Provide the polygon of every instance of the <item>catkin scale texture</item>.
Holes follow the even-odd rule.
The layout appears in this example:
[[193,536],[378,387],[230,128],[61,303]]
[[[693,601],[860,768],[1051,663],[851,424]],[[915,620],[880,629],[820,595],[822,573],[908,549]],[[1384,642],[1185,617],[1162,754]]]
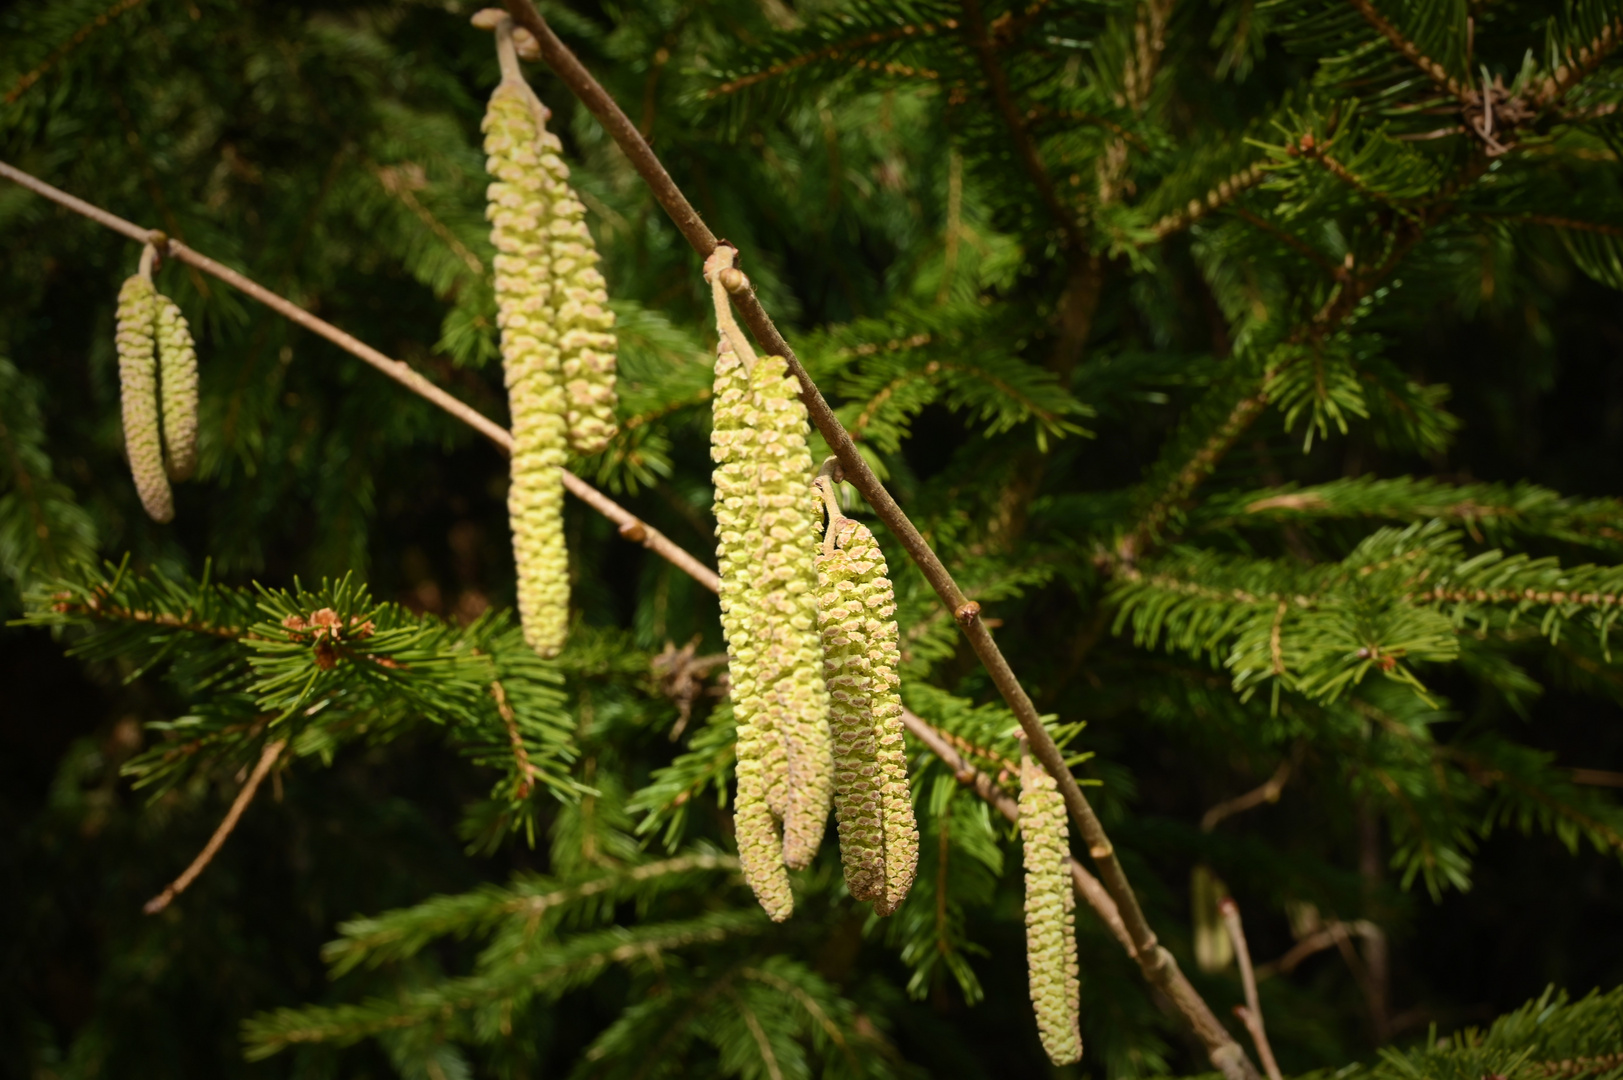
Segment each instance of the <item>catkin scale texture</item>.
[[1024,866],[1029,989],[1043,1047],[1055,1065],[1074,1063],[1082,1057],[1082,1045],[1079,1027],[1079,968],[1074,930],[1074,898],[1067,863],[1069,852],[1067,814],[1055,780],[1034,760],[1026,756],[1022,761],[1019,814]]
[[835,770],[835,807],[847,884],[854,898],[874,901],[881,916],[893,912],[910,889],[917,870],[918,836],[907,775],[900,702],[894,596],[883,555],[872,533],[858,522],[842,519],[834,522],[834,548],[818,555],[820,621],[831,707]]
[[127,453],[137,491],[146,512],[157,522],[169,522],[173,516],[172,493],[165,473],[159,421],[156,353],[157,295],[150,280],[138,273],[125,280],[118,298],[116,343],[119,360],[122,422]]
[[158,294],[156,332],[163,431],[164,460],[168,476],[173,481],[188,480],[195,473],[197,461],[198,405],[198,376],[196,352],[187,321],[177,305],[167,297]]
[[782,357],[769,356],[758,359],[750,373],[756,467],[756,495],[759,517],[751,562],[744,571],[754,577],[755,631],[760,637],[756,677],[770,725],[783,742],[788,768],[787,797],[783,815],[783,858],[792,869],[808,866],[821,843],[832,799],[833,769],[828,690],[823,677],[823,651],[818,626],[816,554],[820,515],[806,497],[814,472],[806,438],[807,416],[797,385]]
[[[569,184],[569,169],[560,157],[561,141],[545,129],[546,109],[524,83],[505,83],[494,93],[487,118],[487,153],[492,159],[490,172],[499,179],[488,191],[489,215],[496,230],[511,229],[515,234],[508,245],[497,242],[498,303],[503,275],[527,283],[529,304],[521,309],[525,326],[541,320],[549,322],[557,354],[553,372],[562,390],[562,411],[570,447],[582,455],[600,452],[618,431],[615,419],[617,364],[613,313],[608,309],[605,279],[597,268],[599,255],[585,221],[585,208]],[[489,132],[496,128],[488,120],[499,113],[506,140],[501,149],[513,167],[499,172]]]
[[788,766],[782,741],[772,726],[759,679],[761,651],[764,639],[751,564],[761,512],[757,495],[757,434],[748,376],[742,363],[722,339],[714,376],[712,442],[714,505],[717,526],[721,619],[729,653],[730,694],[737,729],[736,766],[735,835],[745,879],[770,917],[780,922],[793,912],[793,903],[779,824],[787,806]]
[[563,491],[560,471],[567,459],[566,391],[563,384],[558,326],[551,302],[558,289],[552,263],[553,208],[566,188],[558,169],[548,168],[545,159],[557,160],[540,123],[540,111],[524,86],[504,82],[493,92],[484,121],[487,168],[496,179],[488,188],[487,209],[495,249],[495,291],[513,438],[508,501],[518,579],[518,604],[526,642],[544,657],[559,653],[567,635],[569,590],[568,563],[563,526]]

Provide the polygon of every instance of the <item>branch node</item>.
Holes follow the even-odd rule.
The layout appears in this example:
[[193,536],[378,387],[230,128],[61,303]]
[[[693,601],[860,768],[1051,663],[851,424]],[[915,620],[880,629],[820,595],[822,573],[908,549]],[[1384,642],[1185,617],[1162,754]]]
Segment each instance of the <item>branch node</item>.
[[954,613],[955,620],[962,627],[968,627],[980,614],[981,608],[977,601],[969,600],[957,608]]
[[647,528],[641,520],[633,519],[620,525],[618,529],[619,535],[633,542],[642,543],[648,538]]

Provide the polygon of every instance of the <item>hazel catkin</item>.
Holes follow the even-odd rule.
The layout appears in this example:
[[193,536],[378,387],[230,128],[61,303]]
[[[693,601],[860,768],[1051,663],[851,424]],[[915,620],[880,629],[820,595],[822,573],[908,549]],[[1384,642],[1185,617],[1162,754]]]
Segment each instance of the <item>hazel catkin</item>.
[[121,392],[121,411],[125,445],[138,495],[149,517],[161,523],[173,519],[173,497],[164,467],[157,394],[156,333],[158,296],[150,280],[140,273],[127,278],[120,291],[117,312],[117,345]]
[[518,579],[518,605],[526,642],[542,656],[557,655],[567,635],[569,590],[567,553],[563,527],[563,491],[560,471],[567,459],[566,400],[561,378],[559,335],[550,301],[554,290],[549,229],[558,181],[542,164],[541,130],[525,86],[504,80],[493,93],[483,122],[488,171],[497,179],[489,186],[487,210],[495,250],[495,286],[505,379],[509,397],[513,440],[508,501]]
[[1079,1027],[1079,969],[1074,929],[1074,899],[1067,863],[1069,853],[1068,826],[1064,803],[1053,777],[1028,755],[1022,758],[1019,818],[1023,852],[1029,988],[1042,1044],[1055,1065],[1071,1064],[1081,1059],[1082,1045]]
[[818,627],[816,554],[820,514],[807,499],[813,468],[807,442],[807,413],[798,393],[799,387],[781,356],[757,359],[749,377],[757,468],[756,493],[760,516],[748,573],[754,577],[755,631],[762,638],[756,678],[764,696],[764,710],[783,743],[788,767],[787,800],[783,815],[783,857],[789,868],[808,866],[821,843],[831,805],[833,772],[828,690],[823,678],[823,649]]
[[163,433],[164,459],[168,477],[174,481],[188,480],[195,473],[197,461],[198,407],[198,376],[196,352],[187,321],[177,304],[159,293],[156,297],[157,309],[156,334]]
[[831,523],[831,541],[818,557],[820,621],[830,695],[835,767],[835,808],[847,884],[854,899],[875,901],[875,911],[884,916],[894,911],[911,887],[917,868],[918,836],[908,780],[901,717],[894,596],[883,555],[872,533],[859,522],[837,517]]
[[778,922],[792,914],[793,904],[779,824],[787,806],[788,766],[782,740],[771,726],[759,673],[761,652],[766,641],[756,600],[756,581],[750,569],[760,522],[760,504],[756,491],[758,467],[749,378],[743,363],[722,337],[715,368],[711,444],[722,623],[729,654],[729,691],[737,730],[736,759],[737,791],[734,810],[735,835],[745,879],[768,914]]

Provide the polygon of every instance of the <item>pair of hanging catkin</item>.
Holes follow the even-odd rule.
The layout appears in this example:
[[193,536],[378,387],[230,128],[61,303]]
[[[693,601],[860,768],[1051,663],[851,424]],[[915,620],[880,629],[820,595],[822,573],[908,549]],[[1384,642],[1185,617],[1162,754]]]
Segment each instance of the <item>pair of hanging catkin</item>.
[[140,270],[125,281],[118,296],[116,345],[119,361],[122,420],[126,449],[138,494],[148,515],[160,523],[172,520],[174,511],[170,482],[188,479],[196,470],[198,385],[196,354],[187,321],[175,303],[155,289],[150,276],[154,252],[149,244],[142,257]]
[[786,919],[794,907],[786,870],[808,866],[821,843],[831,802],[837,809],[842,856],[849,890],[884,915],[894,911],[913,882],[918,846],[902,739],[893,597],[882,556],[867,529],[832,512],[831,536],[818,555],[823,510],[814,488],[805,408],[782,356],[756,357],[731,316],[726,286],[747,287],[724,246],[706,264],[721,335],[714,377],[712,444],[722,621],[729,652],[730,690],[737,727],[735,829],[745,878],[773,920]]
[[513,438],[509,508],[518,578],[518,606],[526,640],[541,656],[555,656],[564,645],[568,624],[568,561],[563,528],[562,470],[570,448],[583,455],[601,451],[615,433],[616,342],[599,257],[584,220],[585,209],[568,183],[569,170],[559,156],[561,142],[545,128],[549,113],[522,77],[514,48],[512,23],[502,14],[488,23],[495,30],[503,78],[491,97],[483,124],[488,171],[495,179],[487,190],[487,210],[495,249],[494,283]]

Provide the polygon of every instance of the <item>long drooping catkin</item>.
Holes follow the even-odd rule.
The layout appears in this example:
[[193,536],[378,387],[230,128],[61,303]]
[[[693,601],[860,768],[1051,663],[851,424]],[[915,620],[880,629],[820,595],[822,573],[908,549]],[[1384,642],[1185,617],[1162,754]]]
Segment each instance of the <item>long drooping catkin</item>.
[[[857,571],[847,548],[836,546],[818,554],[820,626],[824,646],[826,679],[830,695],[834,769],[834,803],[842,863],[849,893],[857,900],[869,901],[883,898],[885,881],[883,816],[879,790],[876,732],[872,712],[872,669],[866,633],[866,608],[858,594]],[[841,520],[831,524],[836,545],[849,534],[856,522]]]
[[756,596],[757,581],[751,567],[760,526],[756,418],[746,369],[723,337],[714,375],[712,442],[714,504],[717,526],[721,619],[729,653],[730,694],[737,728],[735,834],[745,878],[769,915],[780,922],[793,912],[793,902],[778,824],[787,804],[788,770],[783,744],[771,725],[759,676],[766,639]]
[[830,809],[833,775],[828,692],[823,676],[823,651],[818,629],[816,556],[820,514],[807,497],[814,471],[807,443],[807,413],[798,395],[799,387],[782,357],[759,358],[750,374],[750,389],[756,417],[757,493],[760,517],[751,565],[745,569],[755,577],[755,617],[762,640],[757,676],[770,726],[783,741],[788,763],[787,804],[784,811],[784,860],[792,869],[808,866],[820,845]]
[[164,468],[157,395],[156,334],[157,324],[157,295],[150,280],[142,274],[134,274],[125,281],[118,297],[116,346],[119,358],[122,422],[127,453],[137,491],[146,512],[157,522],[169,522],[173,516],[173,497]]
[[175,482],[190,479],[195,471],[197,462],[198,407],[198,376],[196,352],[187,321],[177,305],[166,296],[156,295],[157,311],[156,334],[162,413],[164,457],[168,477]]
[[1055,779],[1028,755],[1022,758],[1019,816],[1024,864],[1029,987],[1043,1047],[1055,1065],[1078,1062],[1083,1052],[1079,1028],[1079,969],[1074,931],[1074,895],[1066,862],[1069,853],[1067,816]]
[[835,747],[835,804],[848,888],[856,899],[875,900],[877,913],[888,916],[908,893],[917,871],[918,833],[913,813],[902,730],[894,597],[884,558],[872,533],[858,522],[837,517],[831,524],[832,541],[818,558],[820,614]]
[[567,459],[566,401],[561,379],[559,335],[551,300],[554,289],[550,230],[559,181],[543,164],[542,132],[526,86],[506,79],[493,92],[484,121],[487,170],[497,179],[489,186],[487,210],[495,249],[495,285],[505,378],[509,396],[513,440],[509,509],[518,579],[518,605],[527,643],[543,656],[557,655],[567,635],[569,584],[562,516],[563,490],[559,471]]

